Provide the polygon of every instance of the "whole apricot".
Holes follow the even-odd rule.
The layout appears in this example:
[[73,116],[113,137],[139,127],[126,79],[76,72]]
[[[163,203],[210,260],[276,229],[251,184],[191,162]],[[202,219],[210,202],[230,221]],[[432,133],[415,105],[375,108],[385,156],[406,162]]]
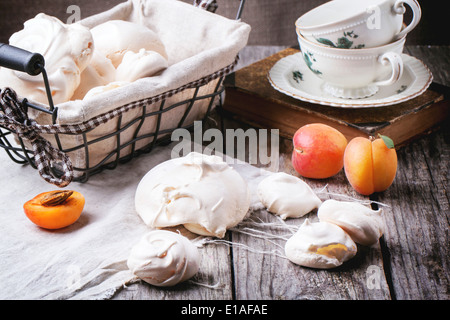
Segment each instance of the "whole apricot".
[[312,123],[304,126],[298,129],[293,137],[293,141],[294,149],[292,155],[292,163],[295,170],[303,177],[318,179],[322,179],[330,177],[338,173],[343,167],[343,157],[347,143],[346,137],[338,130],[330,126],[319,123]]
[[69,190],[67,191],[51,191],[42,193],[25,203],[23,207],[26,215],[34,224],[46,229],[59,229],[70,225],[77,221],[81,214],[85,203],[85,198],[81,193]]
[[359,193],[363,195],[370,195],[376,192],[382,192],[389,188],[395,179],[397,168],[397,154],[393,145],[388,147],[382,138],[372,139],[357,137],[350,141],[345,151],[344,158],[344,170],[347,178],[352,187]]

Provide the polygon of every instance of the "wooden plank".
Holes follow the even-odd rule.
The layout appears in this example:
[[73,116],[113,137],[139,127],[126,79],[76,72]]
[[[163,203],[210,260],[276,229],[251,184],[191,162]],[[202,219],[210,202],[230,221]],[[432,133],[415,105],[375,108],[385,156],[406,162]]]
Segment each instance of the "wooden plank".
[[385,224],[388,226],[384,238],[388,252],[393,293],[397,299],[449,299],[449,253],[448,246],[449,206],[448,186],[450,158],[447,131],[447,143],[441,133],[436,133],[406,147],[399,153],[398,172],[394,184],[385,192],[379,195],[379,200],[390,205],[385,215]]
[[[409,145],[399,151],[398,172],[393,185],[385,192],[379,195],[379,201],[389,204],[390,208],[385,216],[385,223],[387,227],[384,237],[389,277],[391,281],[391,294],[398,299],[407,299],[448,300],[450,296],[448,290],[450,282],[449,277],[449,252],[448,248],[449,240],[448,236],[449,226],[449,208],[450,148],[449,143],[450,137],[448,123],[442,126],[442,130]],[[422,47],[407,47],[408,53],[424,61],[432,70],[436,82],[446,85],[450,84],[449,69],[449,48]]]

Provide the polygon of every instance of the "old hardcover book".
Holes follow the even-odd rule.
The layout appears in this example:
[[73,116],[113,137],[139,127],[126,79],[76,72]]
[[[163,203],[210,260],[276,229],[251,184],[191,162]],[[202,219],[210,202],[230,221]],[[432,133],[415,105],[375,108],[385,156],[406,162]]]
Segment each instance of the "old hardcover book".
[[275,90],[268,81],[267,74],[272,67],[279,59],[298,52],[297,49],[289,48],[269,57],[239,70],[228,76],[225,82],[225,97],[223,108],[226,113],[235,118],[256,127],[272,129],[279,129],[281,136],[290,139],[298,128],[308,123],[319,122],[327,124],[339,130],[349,139],[358,136],[376,136],[380,134],[387,135],[393,139],[397,147],[401,146],[437,127],[447,119],[450,113],[450,104],[448,100],[449,88],[434,83],[420,96],[405,102],[390,106],[362,108],[340,108],[306,102],[293,98]]

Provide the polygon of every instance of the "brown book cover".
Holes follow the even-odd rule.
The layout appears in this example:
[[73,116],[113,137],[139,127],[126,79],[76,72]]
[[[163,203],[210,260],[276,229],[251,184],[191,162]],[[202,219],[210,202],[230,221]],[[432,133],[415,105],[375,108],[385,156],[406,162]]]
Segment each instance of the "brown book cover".
[[391,106],[355,108],[345,108],[333,107],[301,101],[279,92],[272,87],[267,77],[268,73],[274,64],[283,57],[299,52],[296,48],[289,48],[237,71],[228,76],[225,82],[225,97],[223,108],[226,113],[237,119],[256,127],[280,130],[280,135],[286,138],[291,138],[297,129],[308,123],[319,122],[327,124],[339,130],[349,139],[358,136],[376,136],[380,134],[386,135],[392,138],[398,147],[430,131],[446,120],[450,112],[450,104],[448,100],[449,88],[438,84],[434,83],[422,94],[414,99]]

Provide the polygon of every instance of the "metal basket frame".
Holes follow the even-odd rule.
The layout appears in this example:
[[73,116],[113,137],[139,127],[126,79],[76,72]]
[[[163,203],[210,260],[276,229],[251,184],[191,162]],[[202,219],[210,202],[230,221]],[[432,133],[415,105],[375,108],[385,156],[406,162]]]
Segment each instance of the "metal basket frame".
[[[66,154],[80,149],[84,149],[86,168],[73,167],[73,170],[83,173],[74,177],[72,181],[87,182],[91,176],[106,169],[110,170],[143,154],[150,153],[156,146],[171,143],[170,134],[175,130],[181,128],[191,130],[195,124],[184,125],[184,123],[196,101],[209,99],[205,115],[199,121],[205,121],[209,116],[215,101],[218,101],[218,107],[222,107],[222,94],[224,90],[223,81],[226,75],[231,72],[239,57],[236,57],[236,61],[231,65],[217,72],[215,76],[208,76],[174,90],[176,93],[189,89],[194,89],[191,97],[166,107],[167,98],[173,93],[166,93],[161,95],[162,98],[155,98],[160,107],[155,111],[147,112],[147,102],[142,105],[140,114],[130,121],[123,123],[123,116],[121,112],[116,118],[117,123],[115,132],[90,140],[87,139],[87,134],[96,128],[90,128],[80,133],[58,133],[54,134],[57,149]],[[22,138],[18,137],[7,128],[0,125],[0,147],[4,149],[10,158],[18,164],[28,164],[35,169],[37,169],[34,152],[27,147]],[[99,162],[91,167],[89,163],[89,146],[106,139],[115,138],[116,142],[114,150],[109,153]],[[56,124],[58,109],[53,104],[45,68],[41,68],[49,104],[48,109],[39,106],[24,99],[20,104],[26,109],[31,108],[51,115],[52,124]],[[188,105],[176,127],[168,129],[160,130],[160,123],[165,112]],[[80,135],[83,142],[75,147],[63,148],[60,141],[60,135]],[[150,117],[156,117],[156,131],[141,135],[140,130],[145,120]],[[218,8],[214,0],[195,0],[194,5],[213,12]],[[132,139],[126,142],[121,142],[121,133],[137,123]],[[212,93],[199,95],[200,88],[208,85],[211,81],[218,81]],[[137,149],[135,144],[142,139],[153,138],[151,142]],[[241,0],[236,19],[240,19],[245,1]],[[60,176],[61,173],[56,166],[51,168],[53,176]],[[120,156],[121,150],[131,147],[131,152],[124,156]],[[10,141],[19,141],[18,146]],[[162,135],[166,135],[161,138],[156,138]]]
[[[155,146],[170,142],[170,133],[177,129],[182,128],[191,130],[194,124],[184,125],[184,121],[187,117],[195,102],[201,100],[206,99],[210,100],[204,118],[198,121],[205,121],[209,115],[216,97],[219,99],[218,104],[222,105],[222,99],[221,94],[224,90],[222,84],[224,76],[219,78],[214,92],[206,95],[198,95],[200,88],[208,84],[200,85],[196,87],[192,96],[188,99],[183,100],[166,107],[166,99],[162,99],[159,103],[159,110],[147,113],[145,104],[141,109],[141,114],[125,124],[122,123],[123,114],[119,115],[116,119],[117,123],[116,130],[99,138],[88,140],[87,134],[94,129],[88,129],[81,133],[73,134],[68,133],[58,134],[54,134],[58,149],[65,153],[73,152],[80,149],[84,149],[86,168],[73,167],[74,171],[82,172],[82,175],[75,177],[73,181],[86,182],[90,176],[106,169],[114,169],[119,164],[125,163],[142,154],[151,152]],[[12,132],[7,129],[0,126],[0,147],[2,147],[13,161],[19,164],[28,164],[35,169],[37,169],[34,157],[34,152],[27,148],[22,138],[14,136]],[[89,146],[104,140],[116,137],[116,148],[103,158],[104,159],[94,166],[89,166]],[[161,121],[163,114],[175,108],[181,108],[187,104],[188,105],[180,121],[176,127],[168,129],[160,130]],[[60,141],[60,135],[81,135],[83,143],[71,148],[62,148]],[[155,131],[149,134],[140,134],[140,130],[144,121],[149,117],[157,117],[157,122]],[[120,134],[136,123],[139,123],[133,134],[133,139],[121,144]],[[54,125],[58,109],[56,106],[52,111],[44,109],[25,101],[24,105],[29,107],[51,115]],[[154,140],[142,148],[136,149],[136,143],[141,140],[151,138],[152,136]],[[131,146],[132,150],[130,154],[120,157],[121,150]],[[16,139],[20,142],[18,146],[13,145],[9,139]],[[53,168],[55,176],[61,175],[57,168]],[[167,134],[164,138],[155,139],[154,137]]]

